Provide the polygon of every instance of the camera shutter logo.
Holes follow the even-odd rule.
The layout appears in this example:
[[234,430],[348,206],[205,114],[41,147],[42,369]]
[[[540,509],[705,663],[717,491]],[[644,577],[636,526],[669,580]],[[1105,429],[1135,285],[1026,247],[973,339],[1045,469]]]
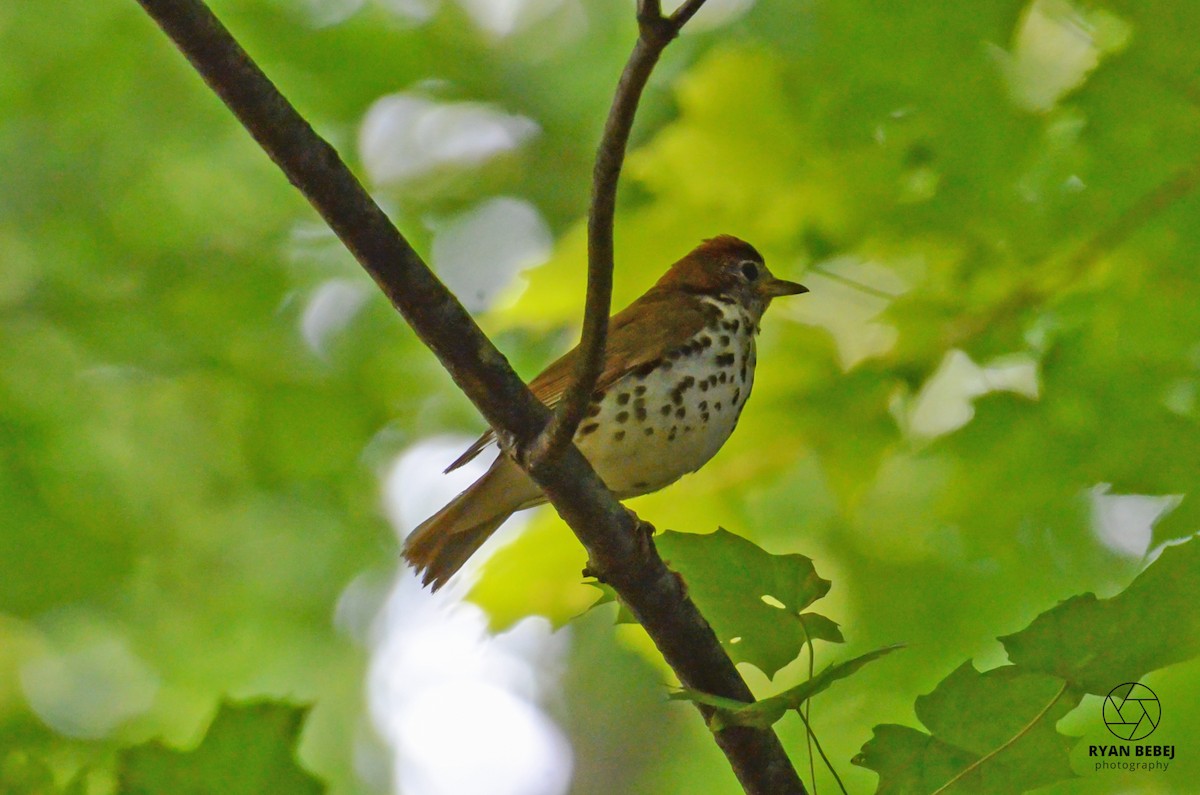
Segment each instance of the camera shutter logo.
[[1157,727],[1161,718],[1161,708],[1159,700],[1155,693],[1147,687],[1139,683],[1124,683],[1112,689],[1105,698],[1103,705],[1103,719],[1110,732],[1122,740],[1135,741],[1143,739],[1151,734]]

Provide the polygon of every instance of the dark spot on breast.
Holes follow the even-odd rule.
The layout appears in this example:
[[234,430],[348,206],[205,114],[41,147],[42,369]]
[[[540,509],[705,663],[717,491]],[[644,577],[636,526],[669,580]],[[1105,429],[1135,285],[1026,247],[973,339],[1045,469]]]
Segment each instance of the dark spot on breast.
[[654,426],[648,426],[644,428],[643,434],[647,436],[653,435],[654,431]]
[[606,391],[603,389],[598,389],[591,395],[591,400],[594,402],[601,402],[606,395]]
[[620,430],[615,432],[613,436],[614,441],[618,441],[618,442],[623,440],[625,436],[625,430]]
[[636,378],[643,379],[651,373],[655,371],[662,362],[661,359],[657,359],[641,364],[633,370],[633,374]]
[[708,408],[708,403],[706,400],[702,400],[698,405],[699,411],[706,411]]
[[615,419],[618,424],[623,423],[628,420],[629,416],[629,411],[620,411],[615,415]]
[[737,332],[739,328],[740,324],[740,320],[734,320],[722,323],[723,328],[731,332]]
[[622,393],[618,394],[617,400],[617,404],[621,406],[625,405],[629,402],[630,398],[630,393]]
[[725,384],[727,381],[727,373],[723,371],[719,373],[718,380],[720,384]]
[[707,378],[699,383],[699,388],[703,391],[707,391],[709,388],[709,383]]
[[744,360],[740,369],[740,381],[745,384],[747,377],[747,364]]
[[688,425],[690,426],[685,426],[683,430],[684,430],[685,433],[693,431],[692,430],[692,426]]
[[676,437],[677,431],[677,426],[673,426],[669,432],[668,437],[668,441],[674,441]]
[[734,392],[731,402],[736,406],[739,402],[741,392],[740,388],[736,388]]
[[708,335],[704,335],[699,338],[698,343],[700,349],[704,349],[710,347],[712,344],[712,339]]
[[676,418],[683,419],[686,415],[686,407],[680,406],[675,412]]
[[720,367],[728,367],[733,365],[735,361],[735,355],[732,353],[726,353],[717,356],[715,359],[715,364]]
[[701,413],[701,421],[705,423],[709,422],[710,416],[709,412],[705,411]]
[[593,422],[583,425],[579,430],[579,434],[581,437],[589,434],[595,431],[599,427],[598,423]]
[[634,394],[639,397],[644,395],[647,389],[645,385],[637,385],[634,390]]
[[672,401],[677,405],[682,404],[682,398],[684,393],[696,384],[693,376],[687,376],[677,383],[671,394]]
[[669,416],[673,409],[670,404],[666,404],[661,407],[660,412],[663,416]]
[[720,336],[720,345],[723,347],[728,347],[731,341],[729,335],[724,334]]
[[737,303],[737,299],[732,296],[722,294],[717,297],[717,300],[721,303],[730,306],[735,306]]
[[647,412],[643,405],[635,406],[635,415],[638,422],[644,422],[647,418]]
[[599,403],[592,403],[589,408],[586,414],[587,417],[594,417],[598,415],[601,411],[601,407]]
[[714,406],[714,410],[718,411],[718,412],[722,410],[722,404],[720,401],[716,402]]

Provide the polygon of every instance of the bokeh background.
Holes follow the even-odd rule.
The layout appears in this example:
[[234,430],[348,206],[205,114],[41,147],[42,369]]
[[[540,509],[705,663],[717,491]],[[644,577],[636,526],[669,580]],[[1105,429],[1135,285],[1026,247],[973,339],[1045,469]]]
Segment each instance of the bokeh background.
[[[150,742],[186,751],[201,741],[222,699],[312,704],[299,734],[299,763],[338,794],[734,793],[738,786],[691,707],[665,701],[671,676],[636,627],[614,628],[612,607],[585,612],[597,592],[579,582],[584,553],[549,508],[515,518],[490,548],[490,560],[432,598],[397,561],[400,538],[479,472],[439,473],[483,427],[476,413],[339,244],[133,1],[4,2],[0,9],[0,792],[115,792],[124,749]],[[632,505],[657,527],[706,533],[722,525],[777,553],[804,552],[834,587],[818,609],[841,623],[847,645],[817,648],[817,665],[900,640],[910,645],[817,699],[812,724],[851,792],[873,792],[875,775],[848,763],[879,722],[916,723],[911,703],[969,657],[985,668],[1005,660],[996,640],[1075,592],[1114,593],[1130,581],[1160,543],[1192,534],[1200,523],[1200,269],[1200,7],[1190,0],[928,2],[711,0],[656,70],[637,120],[617,217],[617,305],[628,302],[701,238],[730,232],[754,242],[780,277],[804,280],[812,294],[777,304],[764,325],[756,390],[736,434],[708,468]],[[576,340],[583,291],[584,219],[592,156],[615,81],[635,35],[632,3],[607,0],[217,0],[212,6],[296,106],[335,147],[527,378]],[[1085,746],[1110,741],[1091,697],[1060,728],[1084,736],[1073,757],[1080,779],[1043,790],[1057,793],[1192,792],[1200,768],[1200,665],[1192,661],[1148,677],[1164,706],[1156,741],[1180,749],[1167,774],[1093,772]],[[755,692],[768,695],[805,678],[804,659],[770,679],[747,667]],[[792,715],[778,726],[800,769],[808,771],[802,723]]]

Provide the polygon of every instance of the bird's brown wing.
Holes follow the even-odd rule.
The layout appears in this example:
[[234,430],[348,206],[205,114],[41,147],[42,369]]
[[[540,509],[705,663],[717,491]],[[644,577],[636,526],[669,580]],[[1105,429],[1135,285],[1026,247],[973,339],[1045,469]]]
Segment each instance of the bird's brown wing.
[[[659,290],[653,289],[609,320],[604,366],[596,384],[596,390],[606,389],[626,373],[644,365],[650,365],[680,347],[712,321],[719,314],[717,309],[694,295],[676,290]],[[528,385],[534,395],[550,408],[556,406],[574,379],[578,348],[574,348],[551,364]],[[495,440],[494,433],[489,429],[444,471],[450,472],[472,460]]]

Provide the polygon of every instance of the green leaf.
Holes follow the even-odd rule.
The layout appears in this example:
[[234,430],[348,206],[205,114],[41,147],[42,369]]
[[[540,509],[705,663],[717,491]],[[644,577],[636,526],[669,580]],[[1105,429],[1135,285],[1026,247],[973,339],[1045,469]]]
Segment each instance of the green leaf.
[[801,612],[829,591],[830,582],[818,577],[810,558],[798,554],[772,555],[748,540],[721,528],[711,534],[704,535],[666,531],[654,539],[662,557],[684,578],[689,594],[735,662],[749,662],[771,676],[798,656],[809,638],[838,642],[843,641],[835,623],[821,615]]
[[1195,608],[1200,602],[1200,543],[1193,541],[1168,548],[1120,594],[1109,599],[1099,599],[1093,594],[1078,595],[1039,615],[1027,629],[1001,638],[1012,662],[1033,671],[1054,675],[1089,693],[1103,695],[1119,684],[1136,681],[1148,672],[1200,654],[1200,615]]
[[877,726],[874,737],[853,761],[880,774],[878,792],[930,793],[954,781],[944,792],[969,793],[1007,793],[1024,791],[1073,776],[1068,755],[1077,739],[1059,734],[1054,728],[1057,721],[1078,704],[1082,694],[1069,691],[1061,680],[1048,675],[1027,672],[1016,666],[1006,666],[981,673],[968,661],[941,682],[933,692],[917,700],[917,714],[932,734],[896,726]]
[[1151,547],[1155,548],[1163,544],[1190,537],[1200,531],[1200,496],[1194,495],[1183,499],[1177,506],[1168,512],[1157,521],[1153,527]]
[[223,703],[201,744],[192,751],[176,751],[154,741],[123,751],[119,758],[120,792],[124,795],[254,795],[266,792],[297,794],[322,793],[326,790],[320,781],[298,766],[295,757],[295,746],[308,709],[273,702],[262,701],[238,705]]
[[777,695],[748,704],[734,700],[684,688],[671,695],[671,699],[683,699],[705,704],[717,709],[709,722],[710,728],[714,731],[737,725],[767,728],[784,716],[788,710],[800,708],[805,702],[826,689],[836,681],[846,678],[868,663],[903,647],[901,644],[877,649],[844,662],[831,665],[810,679]]
[[56,792],[53,772],[43,759],[27,752],[19,751],[6,753],[0,760],[0,790],[11,795],[39,795]]
[[853,762],[880,774],[878,793],[1003,793],[1024,791],[1073,776],[1068,754],[1078,739],[1057,733],[1055,723],[1077,706],[1085,693],[1104,694],[1153,670],[1200,653],[1200,622],[1194,607],[1200,597],[1200,545],[1194,541],[1168,548],[1126,590],[1111,599],[1099,600],[1092,594],[1073,597],[1039,616],[1023,631],[1001,638],[1014,664],[979,673],[969,660],[942,681],[933,692],[916,700],[916,713],[930,734],[901,726],[881,725]]
[[[853,764],[875,771],[880,776],[875,795],[915,795],[932,792],[975,761],[975,757],[968,752],[942,742],[931,736],[914,728],[892,724],[875,726],[873,738],[864,745],[862,751],[851,760]],[[964,793],[977,791],[967,788],[965,783],[948,790],[947,793]]]

